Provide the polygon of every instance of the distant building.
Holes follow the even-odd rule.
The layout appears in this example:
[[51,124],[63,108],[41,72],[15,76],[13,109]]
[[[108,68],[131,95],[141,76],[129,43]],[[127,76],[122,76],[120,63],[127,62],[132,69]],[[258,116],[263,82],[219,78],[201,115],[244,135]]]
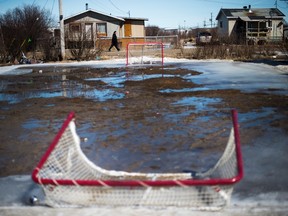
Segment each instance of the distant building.
[[227,9],[221,8],[216,18],[218,22],[218,35],[223,38],[226,37],[231,38],[235,40],[235,42],[241,43],[254,44],[260,44],[268,42],[278,42],[283,40],[283,35],[284,19],[285,15],[277,8],[253,8],[249,5],[248,7],[244,7],[241,9]]
[[283,39],[285,43],[288,43],[288,25],[286,22],[284,25],[284,31],[283,29],[284,34],[283,32],[284,36],[283,34]]
[[88,6],[86,4],[86,10],[75,15],[68,17],[64,19],[65,37],[65,41],[66,49],[69,49],[78,45],[80,46],[79,38],[81,37],[85,39],[86,47],[95,48],[97,47],[97,43],[100,39],[104,43],[107,48],[110,44],[110,42],[113,32],[116,31],[120,47],[125,47],[128,42],[143,42],[145,39],[145,21],[149,20],[146,18],[135,18],[119,17],[106,14],[94,10],[88,9]]

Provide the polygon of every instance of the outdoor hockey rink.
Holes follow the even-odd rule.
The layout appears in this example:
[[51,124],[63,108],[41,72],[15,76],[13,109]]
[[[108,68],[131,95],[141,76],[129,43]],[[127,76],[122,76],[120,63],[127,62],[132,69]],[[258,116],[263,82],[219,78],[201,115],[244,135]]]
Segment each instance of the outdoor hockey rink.
[[[288,150],[288,141],[287,126],[283,123],[287,122],[288,115],[287,111],[278,112],[276,107],[258,107],[253,111],[239,110],[240,135],[244,165],[244,179],[235,186],[230,205],[219,212],[209,212],[193,211],[193,215],[287,215],[288,209],[288,183],[287,168],[288,160],[286,154]],[[254,93],[287,96],[283,103],[287,103],[288,87],[288,68],[283,66],[272,66],[261,64],[214,60],[206,61],[164,59],[164,76],[167,65],[186,70],[193,70],[203,73],[190,79],[199,86],[192,91],[207,91],[231,89],[240,91],[249,94]],[[37,194],[37,198],[41,201],[44,197],[38,185],[32,182],[31,177],[28,172],[27,175],[13,175],[0,178],[0,215],[96,215],[191,215],[191,210],[183,208],[179,209],[174,207],[162,208],[138,207],[132,206],[118,207],[104,206],[89,208],[52,208],[44,206],[30,206],[29,200],[33,194]],[[87,62],[60,64],[66,68],[73,67],[84,67],[110,68],[125,67],[125,59],[120,60]],[[211,112],[215,111],[208,104],[221,103],[221,101],[204,98],[199,98],[195,101],[183,97],[183,100],[179,101],[177,105],[194,105],[199,112],[204,111]],[[17,74],[15,75],[31,73],[31,64],[29,67],[9,66],[0,68],[0,75]],[[116,88],[122,83],[121,79],[126,79],[121,76],[117,78],[109,76],[101,80]],[[93,141],[93,136],[85,131],[85,126],[79,128],[80,137],[88,137],[88,143]],[[39,67],[59,67],[59,65],[51,64],[44,64]],[[113,158],[111,166],[117,165],[118,158]],[[170,92],[174,89],[164,89],[163,93]],[[112,94],[117,98],[121,98],[123,95]],[[105,95],[102,96],[98,101],[105,100]],[[140,78],[131,76],[131,80]],[[95,157],[92,152],[89,157]],[[201,121],[205,122],[203,115]],[[257,130],[259,133],[252,134]]]

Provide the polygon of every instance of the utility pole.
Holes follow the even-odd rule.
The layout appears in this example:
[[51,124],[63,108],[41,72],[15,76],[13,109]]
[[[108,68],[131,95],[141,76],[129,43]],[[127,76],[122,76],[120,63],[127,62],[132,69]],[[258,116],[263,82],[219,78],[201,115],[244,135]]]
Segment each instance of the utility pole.
[[64,26],[64,21],[62,7],[62,0],[59,0],[59,15],[60,31],[60,45],[61,55],[62,59],[65,59],[65,43]]
[[211,18],[209,20],[211,24],[211,29],[213,26],[213,16],[211,12]]

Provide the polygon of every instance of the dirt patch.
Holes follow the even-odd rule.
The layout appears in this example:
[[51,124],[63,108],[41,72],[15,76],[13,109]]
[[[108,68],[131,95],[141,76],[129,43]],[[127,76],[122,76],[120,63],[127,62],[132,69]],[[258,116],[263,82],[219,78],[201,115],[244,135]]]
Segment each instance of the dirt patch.
[[[1,143],[0,148],[0,176],[5,176],[17,174],[29,174],[49,145],[68,113],[72,111],[76,112],[78,133],[83,141],[81,145],[84,152],[92,161],[105,168],[132,171],[155,171],[159,172],[178,171],[185,169],[206,169],[214,164],[221,154],[225,146],[231,125],[230,114],[230,108],[237,108],[243,117],[240,124],[245,122],[241,128],[243,145],[249,140],[263,132],[264,125],[281,128],[288,132],[288,96],[280,95],[256,93],[244,93],[238,90],[212,90],[200,91],[192,90],[200,86],[185,76],[198,76],[198,72],[170,67],[164,70],[157,67],[132,69],[120,68],[93,68],[92,67],[33,67],[33,73],[17,76],[0,76],[1,89],[0,130]],[[257,117],[245,119],[248,115]]]

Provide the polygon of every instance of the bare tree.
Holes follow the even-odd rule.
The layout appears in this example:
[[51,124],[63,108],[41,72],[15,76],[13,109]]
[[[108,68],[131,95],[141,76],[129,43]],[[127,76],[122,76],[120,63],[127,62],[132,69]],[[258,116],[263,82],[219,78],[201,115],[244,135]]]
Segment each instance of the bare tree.
[[157,26],[148,26],[145,28],[146,36],[157,36],[159,34],[160,28]]
[[2,32],[3,41],[4,47],[6,51],[13,60],[17,58],[23,52],[34,51],[37,46],[37,39],[43,37],[43,35],[47,34],[49,26],[51,25],[51,20],[49,11],[41,10],[38,6],[30,5],[26,5],[22,8],[17,8],[8,11],[4,14],[0,16],[0,24]]
[[74,33],[72,38],[69,38],[68,34],[70,33],[66,32],[66,41],[68,44],[68,49],[70,49],[70,52],[72,56],[75,60],[89,59],[89,55],[92,50],[94,50],[94,40],[92,40],[92,37],[90,32],[87,33],[87,32],[81,30],[76,34]]
[[101,56],[101,52],[102,53],[105,46],[107,46],[108,45],[104,42],[107,40],[103,40],[98,36],[96,39],[97,32],[90,26],[85,24],[77,23],[72,23],[69,27],[65,29],[65,43],[69,46],[67,46],[70,51],[71,57],[76,60],[87,60],[94,59]]

